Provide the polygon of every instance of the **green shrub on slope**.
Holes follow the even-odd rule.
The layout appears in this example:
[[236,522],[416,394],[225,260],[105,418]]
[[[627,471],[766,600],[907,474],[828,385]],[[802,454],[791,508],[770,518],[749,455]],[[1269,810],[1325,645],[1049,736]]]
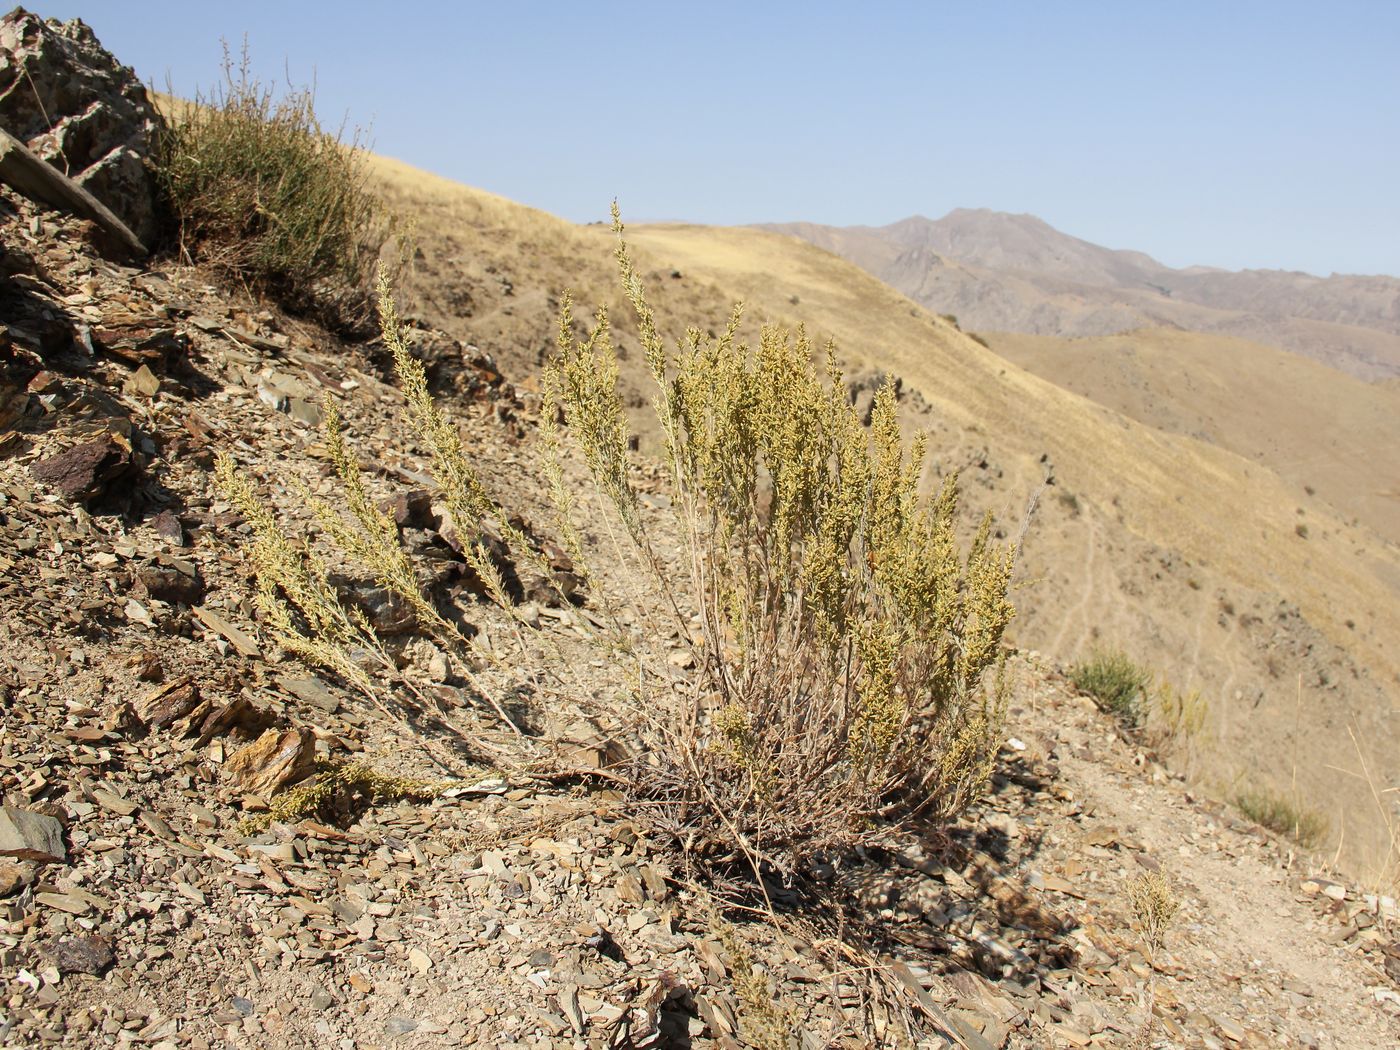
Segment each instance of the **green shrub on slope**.
[[1143,701],[1150,678],[1149,673],[1120,651],[1097,651],[1087,660],[1076,664],[1070,671],[1070,679],[1076,689],[1094,698],[1101,709],[1115,715],[1127,725],[1135,727],[1141,724],[1145,716]]
[[367,317],[369,282],[388,228],[376,197],[368,188],[364,150],[356,138],[347,142],[322,130],[315,109],[312,89],[295,89],[278,98],[271,89],[250,76],[246,56],[238,70],[226,59],[223,85],[174,114],[161,143],[160,172],[178,228],[181,249],[191,260],[211,265],[296,310],[317,312],[327,319],[351,326]]

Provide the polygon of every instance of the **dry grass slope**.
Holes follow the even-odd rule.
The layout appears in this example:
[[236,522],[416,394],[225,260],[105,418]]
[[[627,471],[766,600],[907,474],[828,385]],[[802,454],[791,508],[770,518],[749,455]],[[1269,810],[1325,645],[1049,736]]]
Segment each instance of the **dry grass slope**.
[[1153,329],[1100,338],[1068,339],[1012,333],[981,333],[997,352],[1024,369],[1156,429],[1206,441],[1267,467],[1293,486],[1299,506],[1311,515],[1315,497],[1330,504],[1344,519],[1356,518],[1392,544],[1400,540],[1400,384],[1368,383],[1294,354],[1245,340],[1203,333]]
[[[1400,735],[1382,698],[1400,682],[1400,627],[1392,613],[1400,596],[1400,556],[1368,529],[1350,527],[1326,505],[1309,512],[1310,539],[1296,537],[1297,486],[1230,450],[1149,426],[1063,389],[1010,363],[855,267],[811,245],[761,230],[664,225],[631,229],[634,250],[660,316],[724,318],[732,301],[743,299],[753,320],[805,325],[817,340],[834,336],[847,371],[888,370],[903,380],[909,410],[922,398],[933,410],[938,475],[967,464],[991,463],[968,499],[1015,521],[1052,462],[1058,485],[1076,495],[1082,514],[1047,508],[1027,539],[1021,579],[1044,582],[1019,593],[1019,640],[1067,663],[1101,641],[1121,645],[1186,688],[1201,688],[1219,714],[1213,730],[1224,754],[1264,779],[1277,776],[1293,719],[1293,671],[1319,679],[1304,695],[1311,730],[1300,784],[1346,833],[1349,850],[1359,857],[1382,842],[1367,789],[1328,768],[1357,765],[1346,724],[1354,720],[1388,778],[1393,776]],[[416,218],[423,255],[406,281],[410,309],[492,353],[515,375],[529,375],[543,361],[553,340],[552,317],[564,288],[619,315],[623,306],[613,284],[607,228],[580,226],[379,158],[374,168],[391,206]],[[641,347],[622,339],[617,347],[625,398],[632,409],[645,404]],[[1213,622],[1238,606],[1242,615],[1225,628]]]

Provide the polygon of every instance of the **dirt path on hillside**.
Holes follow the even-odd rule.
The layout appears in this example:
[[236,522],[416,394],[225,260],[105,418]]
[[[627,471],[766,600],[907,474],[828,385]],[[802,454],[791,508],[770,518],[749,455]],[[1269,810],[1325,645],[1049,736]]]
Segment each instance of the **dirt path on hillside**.
[[1086,536],[1084,558],[1079,570],[1083,580],[1082,590],[1078,601],[1063,614],[1060,627],[1049,650],[1058,653],[1066,652],[1065,642],[1073,627],[1077,631],[1076,640],[1088,636],[1095,621],[1094,613],[1101,600],[1097,592],[1097,580],[1095,571],[1096,553],[1098,544],[1097,527],[1092,510],[1081,503]]
[[[1307,882],[1308,863],[1255,827],[1233,819],[1223,807],[1194,798],[1181,782],[1143,759],[1086,700],[1052,694],[1047,705],[1023,717],[1059,767],[1061,783],[1074,797],[1069,834],[1049,850],[1083,897],[1076,911],[1091,933],[1101,927],[1112,951],[1132,942],[1128,883],[1147,868],[1161,868],[1181,900],[1181,911],[1168,935],[1157,986],[1158,1002],[1171,1004],[1217,1040],[1214,1045],[1300,1046],[1341,1049],[1400,1046],[1400,995],[1363,947],[1370,940],[1395,941],[1395,920],[1375,919],[1352,891]],[[1169,1020],[1155,1030],[1160,1045],[1199,1046]],[[1141,1007],[1133,1003],[1123,1020],[1141,1022]]]

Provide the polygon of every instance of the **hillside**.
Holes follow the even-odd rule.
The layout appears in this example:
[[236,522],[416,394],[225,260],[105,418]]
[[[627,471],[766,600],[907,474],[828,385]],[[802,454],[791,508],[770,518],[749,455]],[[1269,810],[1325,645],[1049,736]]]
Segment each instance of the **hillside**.
[[[246,78],[224,102],[155,106],[89,28],[14,11],[0,19],[1,100],[34,122],[0,151],[0,977],[0,1045],[194,1050],[474,1046],[499,1050],[1035,1050],[1070,1047],[1350,1049],[1400,1041],[1400,846],[1395,836],[1400,565],[1387,492],[1353,491],[1364,472],[1311,482],[1386,435],[1395,381],[1368,385],[1267,347],[1158,332],[1107,345],[1019,341],[997,352],[829,251],[765,230],[651,224],[615,237],[333,142],[319,129],[307,94],[280,108]],[[1075,659],[1118,648],[1156,677],[1139,696],[1085,680]],[[1282,422],[1289,384],[1309,384],[1317,405],[1292,421],[1321,431],[1341,405],[1355,410],[1316,460]],[[845,371],[834,391],[806,349],[759,327],[800,325]],[[740,298],[751,359],[716,336]],[[909,424],[929,433],[923,472],[904,469]],[[682,352],[659,349],[639,285]],[[922,500],[956,471],[963,499]],[[381,202],[413,239],[389,239]],[[1367,456],[1376,474],[1392,471],[1390,450]]]
[[[1387,698],[1400,680],[1400,626],[1390,614],[1400,596],[1400,554],[1370,528],[1323,502],[1308,503],[1299,483],[1230,449],[1147,426],[1023,371],[848,263],[792,238],[760,230],[664,225],[630,231],[656,291],[660,317],[674,326],[726,316],[728,302],[744,299],[750,320],[805,324],[817,338],[834,337],[853,374],[893,373],[902,380],[919,422],[932,428],[939,469],[964,468],[972,499],[1015,529],[1050,465],[1056,480],[1026,538],[1017,640],[1067,665],[1099,646],[1122,647],[1179,686],[1201,689],[1212,704],[1215,747],[1207,772],[1223,794],[1246,782],[1286,791],[1294,773],[1278,756],[1294,754],[1299,703],[1308,744],[1296,773],[1308,805],[1326,813],[1347,854],[1362,867],[1383,854],[1386,840],[1364,783],[1336,777],[1332,769],[1358,766],[1348,726],[1374,747],[1367,759],[1393,777],[1398,733]],[[420,216],[423,257],[407,285],[422,316],[493,354],[510,369],[534,369],[553,339],[549,308],[565,286],[626,316],[610,283],[609,235],[604,227],[580,227],[390,162],[379,165],[388,199]],[[623,365],[639,406],[649,398],[636,359]],[[1307,507],[1308,539],[1296,535],[1299,505]]]
[[[0,871],[13,990],[0,1014],[5,1045],[305,1045],[689,1046],[734,1050],[759,1044],[775,1018],[809,1045],[857,1048],[889,1042],[893,1030],[919,1046],[971,1049],[1133,1044],[1150,1028],[1162,1045],[1378,1047],[1400,1035],[1390,924],[1400,919],[1391,898],[1368,897],[1299,863],[1296,851],[1170,775],[1043,662],[1015,658],[1008,732],[990,799],[935,835],[841,868],[830,891],[843,903],[842,926],[774,881],[780,915],[733,931],[685,856],[590,771],[553,772],[615,746],[600,727],[618,714],[589,700],[619,685],[558,606],[537,606],[538,627],[578,674],[564,689],[542,668],[500,666],[477,680],[495,692],[531,685],[516,711],[552,760],[541,767],[509,757],[521,747],[422,638],[403,640],[404,672],[439,700],[437,717],[409,725],[356,690],[274,648],[249,606],[239,518],[209,485],[212,452],[229,449],[296,514],[291,478],[320,493],[333,485],[312,406],[334,404],[349,424],[375,494],[399,492],[410,515],[423,463],[404,441],[402,395],[381,378],[376,346],[354,346],[166,259],[137,270],[92,257],[82,225],[0,193],[10,340],[0,373],[0,630],[6,808]],[[492,490],[531,518],[546,519],[528,440],[529,395],[501,379],[496,361],[418,326],[424,360],[445,365],[439,386]],[[362,799],[323,817],[255,823],[293,762],[360,762],[399,777],[442,777],[433,745],[450,744],[470,776],[431,800]],[[490,281],[524,273],[509,245],[566,228],[495,198],[413,176],[411,193],[431,185],[464,216],[508,221],[461,239],[496,238]],[[1142,871],[1163,869],[1182,909],[1158,950],[1147,949],[1129,900]],[[125,464],[91,460],[90,489],[56,489],[48,469],[96,440],[127,451]],[[448,571],[446,596],[515,661],[507,624]],[[403,530],[417,553],[446,549],[428,517]],[[56,337],[81,317],[102,334],[99,353]],[[498,303],[481,310],[483,342],[515,316]],[[577,230],[578,269],[590,270],[599,238]],[[423,252],[450,272],[462,259]]]
[[1389,383],[1367,383],[1294,354],[1234,338],[1156,328],[1109,337],[1068,339],[997,332],[985,337],[997,353],[1034,374],[1154,428],[1194,438],[1227,449],[1274,472],[1296,491],[1302,521],[1316,500],[1329,504],[1345,521],[1357,520],[1390,544],[1400,544],[1400,489],[1391,480],[1400,477],[1400,445],[1396,441],[1400,407],[1399,388]]
[[1232,335],[1299,353],[1366,379],[1400,375],[1400,279],[1385,276],[1313,275],[1280,271],[1231,272],[1201,267],[1174,270],[1139,252],[1108,249],[1059,232],[1035,216],[959,208],[938,221],[916,216],[884,227],[826,227],[804,222],[764,227],[801,238],[850,260],[932,311],[956,316],[966,329],[1071,337],[1103,336],[1141,328],[1168,327]]

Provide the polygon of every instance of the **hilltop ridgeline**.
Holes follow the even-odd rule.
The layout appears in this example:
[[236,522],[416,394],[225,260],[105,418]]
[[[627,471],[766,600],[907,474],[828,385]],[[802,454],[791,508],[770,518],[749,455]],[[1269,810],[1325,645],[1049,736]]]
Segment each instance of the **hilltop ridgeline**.
[[1400,277],[1311,274],[1271,270],[1228,271],[1206,267],[1169,268],[1141,252],[1109,249],[1062,233],[1035,216],[978,209],[958,209],[935,221],[918,215],[883,227],[834,227],[808,223],[771,224],[763,228],[799,237],[852,261],[934,312],[955,315],[966,330],[1072,337],[1102,336],[1145,328],[1179,328],[1237,336],[1302,354],[1367,379],[1400,376]]

